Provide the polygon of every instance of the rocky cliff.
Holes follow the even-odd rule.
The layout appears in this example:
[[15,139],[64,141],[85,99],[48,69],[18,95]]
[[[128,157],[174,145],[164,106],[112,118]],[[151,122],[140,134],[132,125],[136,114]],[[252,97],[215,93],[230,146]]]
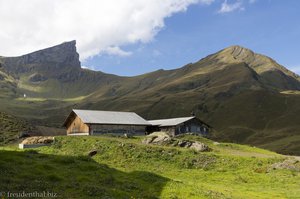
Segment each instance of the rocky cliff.
[[38,73],[39,76],[58,76],[66,71],[76,70],[77,72],[81,67],[79,59],[79,55],[76,50],[76,41],[72,41],[70,42],[66,42],[59,45],[48,48],[31,53],[22,56],[16,57],[4,57],[0,58],[0,62],[3,70],[10,74],[14,76],[19,76],[23,73]]

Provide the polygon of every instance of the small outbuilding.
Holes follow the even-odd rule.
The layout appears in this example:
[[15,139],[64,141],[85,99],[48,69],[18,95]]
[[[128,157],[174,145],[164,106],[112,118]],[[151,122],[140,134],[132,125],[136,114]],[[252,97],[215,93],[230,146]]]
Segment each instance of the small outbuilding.
[[133,112],[124,112],[106,111],[84,110],[73,110],[69,115],[65,121],[63,126],[67,128],[67,135],[98,135],[110,133],[117,134],[123,134],[127,133],[135,135],[144,135],[146,132],[146,127],[151,125],[150,123],[135,113]]
[[194,116],[190,117],[186,117],[176,118],[167,119],[151,120],[147,121],[152,125],[147,127],[147,133],[151,133],[155,131],[163,131],[168,133],[169,135],[174,136],[179,134],[188,133],[197,133],[205,136],[209,134],[210,126]]

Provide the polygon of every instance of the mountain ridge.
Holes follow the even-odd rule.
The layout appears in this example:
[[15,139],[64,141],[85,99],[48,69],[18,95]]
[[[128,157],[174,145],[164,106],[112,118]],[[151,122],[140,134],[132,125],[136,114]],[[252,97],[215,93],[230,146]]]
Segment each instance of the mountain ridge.
[[[1,67],[0,72],[0,87],[2,92],[0,96],[0,111],[30,120],[33,124],[51,127],[60,127],[62,122],[72,108],[96,109],[116,111],[133,111],[148,119],[154,119],[186,116],[193,112],[199,117],[213,126],[216,131],[214,135],[218,140],[234,141],[240,143],[253,144],[284,153],[295,153],[300,154],[300,137],[299,133],[300,127],[296,117],[300,112],[300,97],[297,93],[300,89],[300,83],[297,76],[283,67],[270,58],[257,54],[250,50],[239,46],[231,46],[198,61],[173,70],[159,70],[132,77],[124,77],[80,68],[79,56],[76,50],[76,42],[72,41],[40,51],[33,52],[37,55],[49,55],[50,63],[43,56],[32,64],[21,64],[20,57],[11,58],[13,62],[4,62],[5,58],[0,58]],[[291,144],[290,140],[280,143],[280,141],[288,138],[296,140]],[[20,63],[15,71],[11,63]],[[55,60],[57,52],[61,52],[57,60]],[[68,46],[68,51],[61,50]],[[51,55],[51,50],[56,49]],[[12,70],[7,72],[7,67]],[[27,70],[20,69],[21,66]],[[27,56],[32,56],[31,52]]]
[[29,72],[33,70],[36,70],[41,72],[45,71],[49,72],[49,70],[57,70],[68,67],[69,68],[76,69],[74,68],[80,69],[79,55],[76,50],[76,41],[72,41],[70,42],[65,42],[59,45],[58,45],[23,55],[14,57],[1,57],[1,62],[2,66],[7,72],[15,74]]

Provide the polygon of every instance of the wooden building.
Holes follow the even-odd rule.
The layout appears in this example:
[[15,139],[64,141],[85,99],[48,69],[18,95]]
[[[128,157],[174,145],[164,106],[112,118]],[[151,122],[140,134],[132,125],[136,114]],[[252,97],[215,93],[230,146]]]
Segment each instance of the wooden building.
[[119,134],[123,134],[127,133],[132,134],[145,134],[147,126],[151,125],[151,124],[135,113],[131,112],[121,112],[103,111],[81,110],[73,110],[69,115],[65,121],[64,126],[67,130],[67,135],[96,135],[110,133]]
[[210,126],[194,116],[190,117],[175,118],[167,119],[153,120],[147,121],[152,125],[147,127],[147,133],[151,133],[155,131],[162,131],[166,132],[172,136],[185,133],[197,133],[205,136],[209,133],[210,127]]

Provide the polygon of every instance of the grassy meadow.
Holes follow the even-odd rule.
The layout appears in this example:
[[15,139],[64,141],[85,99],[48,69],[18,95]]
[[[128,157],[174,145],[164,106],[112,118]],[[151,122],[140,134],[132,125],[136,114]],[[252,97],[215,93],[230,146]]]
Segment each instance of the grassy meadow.
[[27,131],[31,128],[29,124],[26,121],[22,120],[19,119],[11,115],[9,115],[5,113],[0,112],[0,146],[6,144],[13,142],[17,139],[18,139],[19,133],[23,131]]
[[[209,152],[199,152],[189,149],[175,147],[152,145],[145,145],[140,142],[143,137],[128,138],[108,137],[90,137],[86,136],[74,137],[56,137],[55,143],[49,147],[42,147],[37,149],[21,150],[13,145],[0,148],[0,169],[1,175],[0,186],[2,191],[15,191],[26,190],[26,192],[47,190],[57,193],[60,198],[171,198],[175,199],[188,198],[250,198],[299,198],[300,192],[300,173],[294,170],[272,168],[273,163],[282,162],[286,157],[263,149],[242,145],[226,143],[217,143],[204,138],[192,136],[183,136],[178,139],[195,140],[206,143],[213,150]],[[96,150],[99,152],[91,158],[87,155],[90,150]],[[299,161],[296,166],[300,167]]]

